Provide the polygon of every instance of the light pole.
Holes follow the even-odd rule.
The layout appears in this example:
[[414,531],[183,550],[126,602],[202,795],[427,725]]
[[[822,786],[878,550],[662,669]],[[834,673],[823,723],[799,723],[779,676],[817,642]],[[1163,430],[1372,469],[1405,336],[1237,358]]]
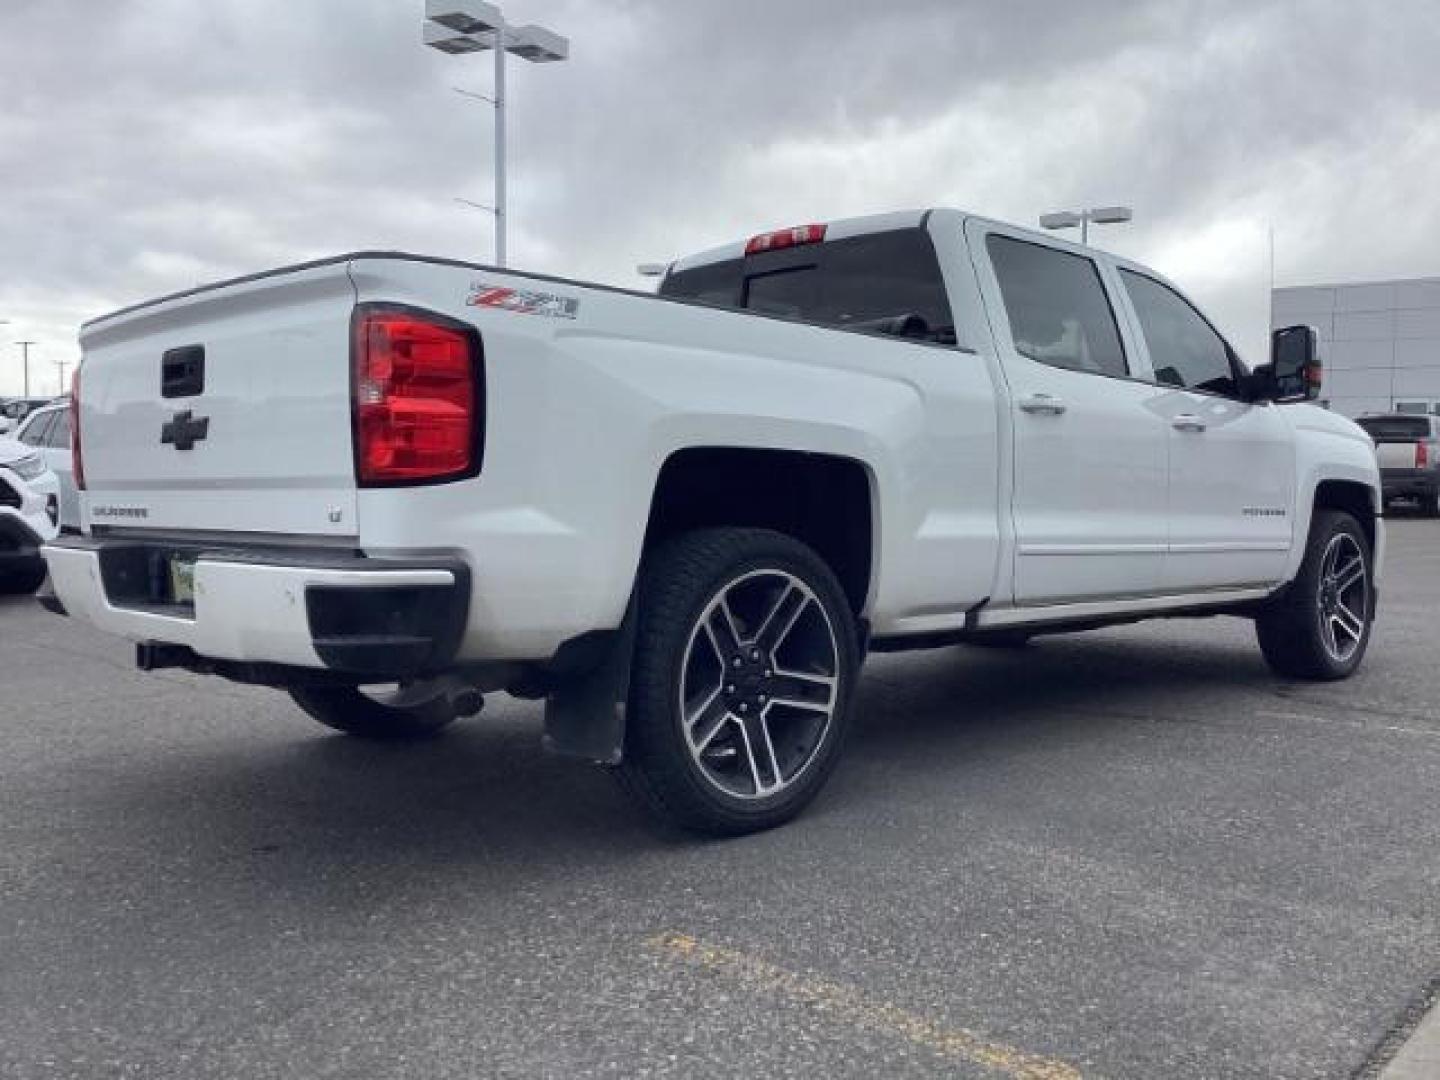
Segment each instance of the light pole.
[[28,398],[30,395],[29,372],[29,348],[37,343],[31,340],[25,340],[16,342],[22,349],[22,358],[24,377],[24,396]]
[[59,373],[58,390],[57,396],[63,396],[67,391],[67,385],[65,381],[66,369],[69,363],[63,358],[55,362],[58,368]]
[[494,54],[494,97],[490,98],[464,91],[466,95],[487,101],[494,107],[494,167],[495,201],[493,207],[481,207],[493,213],[495,222],[495,255],[497,267],[506,267],[507,194],[506,189],[506,110],[505,69],[506,53],[512,53],[531,62],[564,61],[569,55],[569,40],[546,28],[532,24],[516,27],[507,24],[498,6],[481,0],[426,0],[423,41],[428,46],[453,55],[491,50]]
[[1044,229],[1055,230],[1081,226],[1081,245],[1088,245],[1088,230],[1090,223],[1104,224],[1128,222],[1134,217],[1131,207],[1121,206],[1106,207],[1048,213],[1040,216],[1039,223]]

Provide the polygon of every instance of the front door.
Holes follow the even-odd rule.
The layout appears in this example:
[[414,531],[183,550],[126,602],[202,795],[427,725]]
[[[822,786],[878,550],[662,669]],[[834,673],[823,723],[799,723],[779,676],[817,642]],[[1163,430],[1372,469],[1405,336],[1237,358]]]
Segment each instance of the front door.
[[1052,247],[1024,235],[973,220],[968,234],[1010,395],[1013,447],[1013,493],[1010,507],[1015,538],[1013,597],[1016,604],[1041,605],[1157,594],[1162,589],[1167,546],[1168,428],[1152,402],[1167,391],[1141,379],[1127,350],[1101,266],[1080,249]]
[[1189,592],[1212,588],[1266,585],[1283,580],[1293,539],[1295,474],[1294,437],[1287,420],[1273,404],[1244,402],[1240,390],[1241,369],[1232,349],[1195,308],[1176,291],[1149,275],[1123,267],[1119,272],[1157,383],[1171,389],[1159,405],[1167,422],[1170,444],[1170,554],[1165,573],[1166,591]]

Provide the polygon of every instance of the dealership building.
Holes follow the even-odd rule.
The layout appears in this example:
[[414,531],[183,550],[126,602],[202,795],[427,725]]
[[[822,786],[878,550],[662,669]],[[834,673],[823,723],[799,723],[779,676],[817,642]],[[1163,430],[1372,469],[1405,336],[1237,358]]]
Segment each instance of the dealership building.
[[1440,414],[1440,277],[1379,282],[1278,288],[1273,291],[1272,328],[1304,323],[1318,328],[1325,372],[1322,399],[1329,407],[1348,416],[1391,411]]

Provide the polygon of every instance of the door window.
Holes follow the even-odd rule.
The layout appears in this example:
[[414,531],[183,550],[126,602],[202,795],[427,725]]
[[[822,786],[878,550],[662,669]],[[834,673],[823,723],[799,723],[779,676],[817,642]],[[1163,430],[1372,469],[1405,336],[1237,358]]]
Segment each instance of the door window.
[[1141,274],[1122,269],[1121,277],[1136,311],[1149,352],[1156,381],[1165,385],[1235,397],[1240,395],[1232,353],[1225,341],[1191,305],[1171,289]]
[[1038,362],[1077,371],[1122,377],[1129,374],[1117,323],[1095,264],[1090,258],[992,233],[986,242],[1005,306],[1016,352]]

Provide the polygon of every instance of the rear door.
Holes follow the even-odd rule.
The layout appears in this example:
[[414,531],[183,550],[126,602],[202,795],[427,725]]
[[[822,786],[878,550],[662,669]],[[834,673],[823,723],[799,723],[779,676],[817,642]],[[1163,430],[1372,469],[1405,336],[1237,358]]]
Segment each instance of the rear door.
[[1015,537],[1014,600],[1020,604],[1060,603],[1154,594],[1161,589],[1167,546],[1167,428],[1151,404],[1164,392],[1145,380],[1115,311],[1112,280],[1091,254],[1077,247],[1045,245],[1029,234],[974,219],[967,224],[967,234],[1009,390],[1012,411],[1014,478],[1011,512]]
[[344,262],[333,262],[242,281],[112,316],[87,327],[82,336],[81,433],[89,519],[94,526],[273,534],[277,536],[353,536],[358,532],[351,428],[350,325],[355,293]]
[[1231,347],[1191,303],[1169,285],[1131,267],[1117,270],[1153,377],[1165,396],[1153,403],[1165,420],[1169,442],[1170,481],[1169,486],[1170,555],[1164,576],[1167,591],[1190,592],[1213,588],[1263,585],[1283,580],[1294,536],[1295,442],[1293,430],[1275,404],[1244,402],[1240,389],[1241,366]]

